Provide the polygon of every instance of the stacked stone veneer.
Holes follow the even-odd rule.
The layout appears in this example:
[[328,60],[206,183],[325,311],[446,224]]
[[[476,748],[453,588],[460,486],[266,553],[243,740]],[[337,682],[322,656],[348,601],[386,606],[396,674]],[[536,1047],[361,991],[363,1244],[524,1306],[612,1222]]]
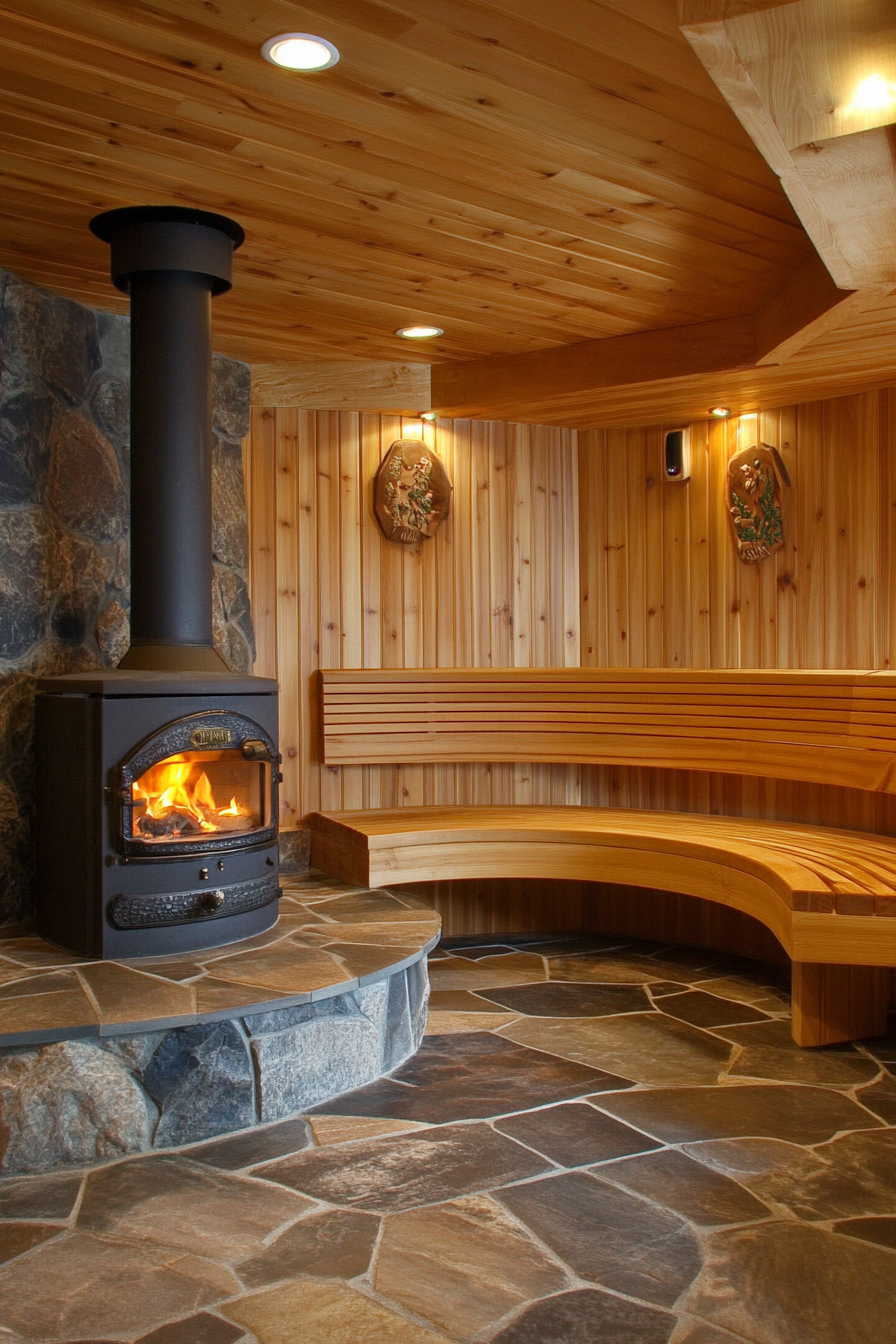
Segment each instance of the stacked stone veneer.
[[[128,647],[129,409],[129,319],[98,312],[49,294],[0,270],[0,926],[29,916],[33,898],[32,813],[32,739],[34,678],[116,665]],[[213,362],[213,491],[214,621],[216,646],[234,671],[249,671],[255,656],[247,586],[248,534],[240,444],[248,429],[250,371],[247,366],[216,356]]]
[[424,959],[381,981],[317,1003],[162,1031],[95,1041],[68,1041],[37,1047],[5,1048],[0,1059],[0,1167],[2,1174],[38,1172],[89,1164],[155,1148],[176,1147],[288,1117],[374,1080],[398,1066],[419,1047],[425,1026],[429,986]]

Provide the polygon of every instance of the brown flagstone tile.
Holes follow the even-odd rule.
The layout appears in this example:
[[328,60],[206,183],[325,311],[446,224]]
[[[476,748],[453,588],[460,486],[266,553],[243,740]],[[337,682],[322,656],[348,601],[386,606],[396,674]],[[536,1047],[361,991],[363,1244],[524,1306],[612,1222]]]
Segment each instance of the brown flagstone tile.
[[39,995],[76,991],[81,992],[80,982],[74,972],[66,970],[40,974],[18,968],[19,975],[6,981],[0,988],[0,1002],[13,999]]
[[427,1037],[415,1055],[389,1076],[313,1109],[313,1114],[361,1115],[414,1120],[433,1124],[498,1115],[607,1090],[632,1086],[627,1079],[508,1041],[504,1036],[477,1031],[461,1034]]
[[308,1210],[310,1202],[300,1195],[247,1178],[236,1177],[176,1158],[143,1158],[105,1168],[89,1173],[77,1227],[106,1237],[115,1236],[222,1259],[241,1258],[258,1251],[269,1234]]
[[5,1263],[53,1237],[59,1235],[63,1230],[59,1225],[22,1222],[9,1222],[0,1225],[0,1263]]
[[386,1218],[374,1278],[374,1290],[455,1337],[478,1334],[524,1303],[567,1286],[567,1276],[500,1206],[487,1196],[472,1196],[436,1206],[396,1215]]
[[143,970],[153,975],[179,983],[200,977],[206,973],[203,966],[198,961],[167,959],[157,962],[150,962],[142,958],[138,961],[124,960],[121,964],[137,969]]
[[327,952],[339,958],[341,963],[350,976],[360,978],[383,970],[419,953],[419,946],[397,946],[386,948],[361,944],[355,945],[337,942],[327,944]]
[[733,1333],[692,1317],[679,1317],[678,1325],[668,1344],[754,1344],[754,1342],[745,1340],[744,1336]]
[[896,1064],[896,1014],[891,1013],[888,1021],[889,1025],[887,1034],[878,1037],[866,1039],[861,1043],[870,1054],[884,1064]]
[[85,959],[74,954],[67,953],[38,937],[34,936],[0,940],[0,956],[24,967],[64,967],[84,964]]
[[564,1167],[584,1166],[654,1149],[662,1145],[585,1103],[567,1103],[508,1117],[496,1122],[495,1129],[534,1149]]
[[767,1016],[748,1004],[737,1002],[708,993],[701,989],[664,997],[661,1007],[664,1012],[698,1027],[714,1027],[739,1023],[767,1021]]
[[420,921],[422,911],[432,916],[432,907],[428,907],[422,902],[412,905],[382,891],[372,891],[364,894],[339,896],[322,903],[316,903],[315,911],[326,921],[332,920],[341,923],[353,923],[369,925],[378,921],[381,917],[388,918],[389,923],[396,921]]
[[221,1170],[238,1170],[310,1147],[312,1140],[309,1126],[304,1119],[291,1119],[253,1129],[233,1136],[221,1138],[188,1150],[184,1154],[190,1161],[199,1162]]
[[433,989],[441,991],[464,990],[479,990],[507,985],[519,985],[545,980],[545,967],[540,958],[512,953],[506,956],[488,957],[481,961],[472,961],[456,957],[434,962],[430,968],[430,976]]
[[295,944],[288,942],[218,959],[213,963],[213,974],[216,979],[254,987],[277,990],[285,994],[297,994],[348,981],[353,978],[329,953],[321,949],[307,949],[299,957]]
[[896,1217],[865,1217],[852,1219],[836,1223],[832,1231],[855,1238],[896,1251]]
[[238,1269],[239,1276],[249,1288],[258,1288],[286,1278],[294,1278],[300,1274],[349,1279],[366,1273],[380,1228],[380,1218],[368,1213],[344,1210],[330,1210],[315,1214],[311,1214],[294,1224],[251,1259],[241,1262]]
[[766,1148],[706,1145],[691,1150],[697,1159],[708,1163],[718,1170],[723,1162],[739,1162],[749,1169],[736,1174],[738,1179],[762,1198],[810,1221],[876,1214],[896,1214],[896,1130],[877,1130],[846,1134],[815,1148],[809,1156],[801,1149],[783,1145]]
[[553,1019],[523,1019],[502,1030],[502,1036],[532,1047],[631,1078],[637,1083],[657,1084],[715,1083],[728,1062],[731,1051],[727,1045],[701,1030],[658,1013],[643,1013],[607,1018]]
[[735,977],[731,976],[699,981],[699,990],[739,1002],[747,1003],[765,1012],[777,1013],[790,1011],[791,997],[788,991],[775,985],[754,982],[744,977]]
[[319,1147],[398,1133],[411,1132],[430,1127],[419,1122],[395,1120],[371,1119],[371,1118],[321,1114],[308,1117],[309,1123]]
[[5,958],[0,958],[0,985],[2,985],[29,977],[35,973],[35,968],[27,967]]
[[234,1016],[247,1012],[258,1011],[261,1007],[276,1004],[276,1000],[293,998],[292,994],[265,986],[220,980],[211,975],[193,984],[193,989],[195,996],[197,1013],[202,1014],[231,1011]]
[[408,1320],[340,1282],[306,1279],[256,1292],[222,1308],[226,1315],[250,1329],[263,1344],[323,1344],[444,1344],[444,1337]]
[[466,990],[433,990],[430,995],[429,1006],[430,1014],[434,1011],[449,1013],[474,1013],[491,1014],[495,1012],[495,1004],[484,997]]
[[651,1200],[701,1226],[736,1224],[767,1219],[770,1215],[769,1209],[735,1181],[674,1150],[668,1149],[601,1166],[592,1173],[597,1178],[604,1179]]
[[673,994],[678,995],[687,990],[687,986],[677,982],[667,981],[660,981],[646,985],[646,990],[653,999],[659,999]]
[[531,1306],[493,1338],[493,1344],[599,1344],[655,1344],[668,1344],[676,1319],[664,1311],[631,1302],[594,1289],[579,1289],[575,1291],[550,1297]]
[[571,1172],[493,1192],[496,1197],[579,1275],[612,1290],[662,1306],[671,1306],[691,1283],[701,1266],[700,1247],[685,1221],[585,1173]]
[[245,1331],[239,1326],[207,1312],[202,1312],[184,1320],[163,1326],[140,1338],[135,1344],[233,1344],[244,1338]]
[[548,958],[548,980],[576,981],[592,983],[644,985],[653,980],[659,981],[666,979],[661,970],[645,963],[643,958],[597,954],[581,954],[577,955],[555,955]]
[[187,1315],[221,1298],[220,1267],[209,1263],[207,1279],[198,1278],[193,1265],[190,1274],[181,1273],[169,1250],[150,1246],[120,1245],[86,1233],[56,1237],[27,1256],[0,1268],[0,1325],[30,1340],[96,1338],[110,1334],[133,1337],[175,1317]]
[[453,954],[465,960],[476,961],[492,957],[516,953],[518,949],[510,945],[503,945],[498,943],[474,947],[458,947]]
[[79,1194],[83,1178],[81,1174],[61,1174],[19,1177],[7,1177],[0,1181],[0,1218],[37,1220],[52,1219],[63,1220],[68,1219],[73,1210]]
[[776,1222],[711,1234],[705,1241],[706,1265],[685,1306],[694,1314],[761,1344],[881,1344],[891,1339],[896,1318],[896,1278],[892,1253],[866,1243],[793,1222]]
[[70,1030],[72,1036],[98,1033],[99,1021],[92,1004],[80,986],[67,991],[8,998],[0,1001],[0,1034],[19,1035],[30,1032],[57,1032],[61,1035]]
[[385,948],[414,947],[418,950],[439,933],[440,921],[435,915],[429,920],[421,920],[418,911],[415,919],[390,923],[340,923],[316,925],[314,931],[302,931],[313,936],[315,942],[326,940],[350,944],[361,944]]
[[440,1126],[395,1138],[383,1138],[336,1149],[319,1149],[267,1165],[254,1173],[334,1205],[385,1213],[431,1204],[530,1177],[549,1168],[547,1162],[481,1123]]
[[848,1044],[838,1046],[804,1049],[793,1043],[789,1021],[779,1020],[749,1025],[716,1028],[713,1034],[744,1047],[729,1071],[732,1077],[768,1078],[777,1081],[851,1087],[874,1078],[880,1069],[876,1062],[861,1054]]
[[490,1014],[441,1012],[430,1010],[424,1035],[430,1036],[496,1029],[508,1025],[517,1019],[518,1014],[507,1012],[494,1012]]
[[111,961],[91,963],[80,967],[78,973],[86,984],[96,1003],[101,1023],[116,1024],[188,1017],[195,1013],[192,989],[135,970]]
[[830,1138],[840,1130],[874,1128],[874,1122],[867,1112],[839,1093],[816,1087],[775,1084],[745,1084],[715,1088],[683,1087],[615,1094],[599,1098],[596,1104],[625,1121],[668,1143],[750,1136],[781,1139],[798,1144],[815,1144]]
[[877,1082],[868,1087],[860,1088],[855,1094],[858,1101],[876,1115],[890,1125],[896,1126],[896,1079],[891,1074],[887,1073]]
[[482,996],[501,1006],[532,1017],[565,1018],[578,1018],[614,1015],[650,1011],[653,1006],[641,986],[607,985],[576,982],[552,982],[480,991]]

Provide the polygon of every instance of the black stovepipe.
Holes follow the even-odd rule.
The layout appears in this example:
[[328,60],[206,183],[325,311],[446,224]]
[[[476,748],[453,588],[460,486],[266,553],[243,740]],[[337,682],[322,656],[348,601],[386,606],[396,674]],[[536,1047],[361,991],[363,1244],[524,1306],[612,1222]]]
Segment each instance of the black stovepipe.
[[133,207],[103,213],[91,222],[91,232],[111,245],[111,279],[131,300],[131,647],[119,666],[123,668],[170,671],[225,670],[226,666],[214,649],[212,631],[211,430],[211,297],[231,287],[232,252],[244,241],[242,227],[224,216],[180,207]]

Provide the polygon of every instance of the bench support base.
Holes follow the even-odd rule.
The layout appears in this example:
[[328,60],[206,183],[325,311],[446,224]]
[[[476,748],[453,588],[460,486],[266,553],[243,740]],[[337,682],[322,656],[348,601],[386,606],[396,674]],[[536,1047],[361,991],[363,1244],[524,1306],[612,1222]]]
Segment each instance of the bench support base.
[[793,1038],[798,1045],[808,1047],[826,1045],[887,1034],[887,968],[802,962],[792,962]]

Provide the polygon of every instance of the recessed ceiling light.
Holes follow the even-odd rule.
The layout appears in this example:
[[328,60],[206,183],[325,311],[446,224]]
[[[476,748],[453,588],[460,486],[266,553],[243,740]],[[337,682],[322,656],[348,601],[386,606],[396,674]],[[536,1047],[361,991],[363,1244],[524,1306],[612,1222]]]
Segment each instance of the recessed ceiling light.
[[709,409],[709,414],[716,418],[728,418],[732,413],[730,408],[722,406],[716,406]]
[[444,330],[434,325],[418,324],[400,328],[396,330],[395,334],[403,338],[417,340],[424,339],[428,339],[444,335]]
[[437,413],[431,410],[420,413],[420,419],[429,422],[433,422],[437,420]]
[[292,70],[309,72],[323,70],[336,64],[340,58],[337,48],[324,38],[310,34],[293,32],[278,35],[268,40],[262,47],[262,55],[273,64]]

